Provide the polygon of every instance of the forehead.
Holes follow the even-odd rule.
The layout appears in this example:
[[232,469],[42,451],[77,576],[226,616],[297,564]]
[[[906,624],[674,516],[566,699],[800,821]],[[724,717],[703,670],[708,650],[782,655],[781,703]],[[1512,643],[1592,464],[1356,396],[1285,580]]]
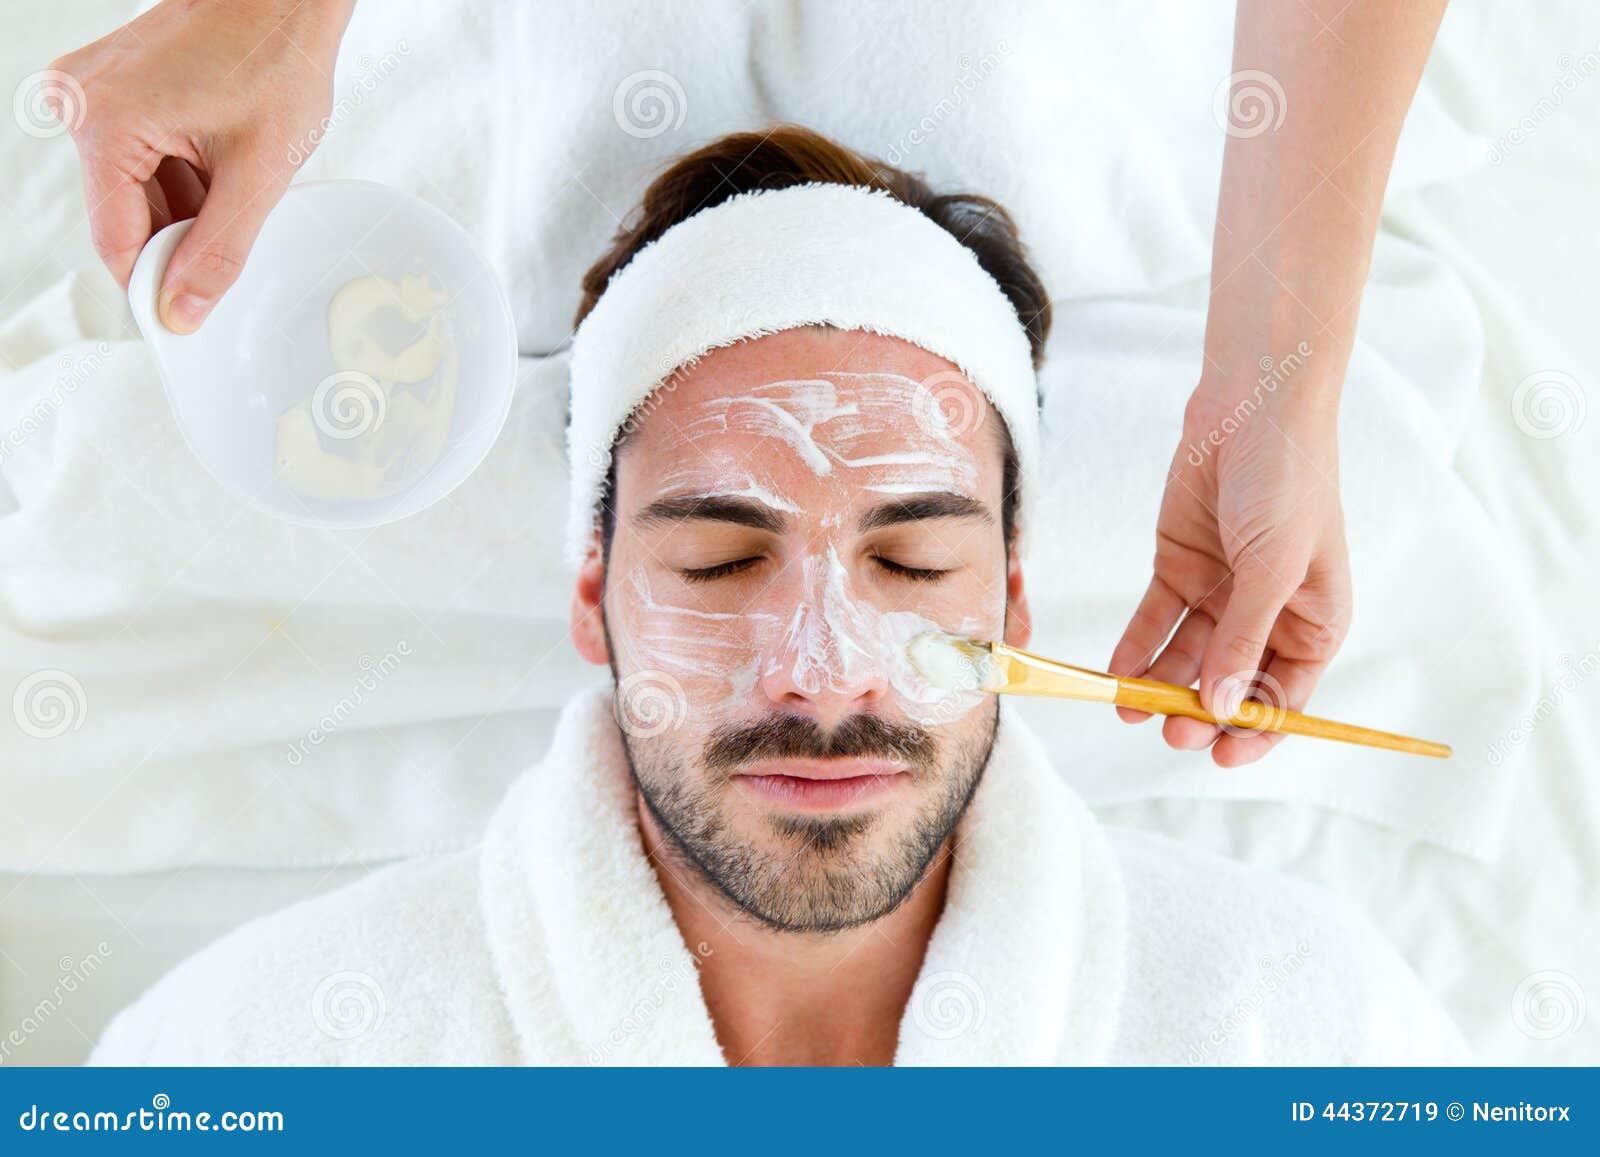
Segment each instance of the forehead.
[[990,468],[998,466],[999,418],[984,395],[947,360],[900,339],[869,333],[813,327],[764,336],[713,351],[678,373],[653,396],[633,423],[624,460],[630,458],[663,486],[737,468],[779,475],[806,475],[875,490],[946,488],[977,494]]

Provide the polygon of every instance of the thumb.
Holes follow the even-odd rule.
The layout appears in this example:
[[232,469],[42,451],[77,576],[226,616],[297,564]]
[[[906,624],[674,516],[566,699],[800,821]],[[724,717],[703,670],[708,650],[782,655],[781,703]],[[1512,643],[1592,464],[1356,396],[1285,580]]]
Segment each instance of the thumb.
[[237,278],[266,217],[288,185],[250,157],[235,157],[230,164],[218,166],[193,226],[179,244],[167,268],[158,302],[160,317],[169,330],[180,335],[194,332]]
[[1272,630],[1292,591],[1270,574],[1236,575],[1234,585],[1221,618],[1211,636],[1202,659],[1199,692],[1203,704],[1212,715],[1222,720],[1236,714],[1258,671]]

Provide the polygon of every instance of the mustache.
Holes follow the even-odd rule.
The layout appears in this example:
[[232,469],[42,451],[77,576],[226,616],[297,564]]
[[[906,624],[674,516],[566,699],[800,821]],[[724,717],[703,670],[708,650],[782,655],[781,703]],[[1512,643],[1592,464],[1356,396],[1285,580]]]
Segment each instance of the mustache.
[[852,715],[830,731],[825,731],[813,720],[799,715],[779,714],[752,725],[719,727],[712,732],[705,745],[703,761],[708,770],[731,772],[752,761],[764,758],[808,758],[812,759],[882,757],[906,762],[914,766],[931,764],[937,754],[938,740],[920,727],[896,724],[870,714]]

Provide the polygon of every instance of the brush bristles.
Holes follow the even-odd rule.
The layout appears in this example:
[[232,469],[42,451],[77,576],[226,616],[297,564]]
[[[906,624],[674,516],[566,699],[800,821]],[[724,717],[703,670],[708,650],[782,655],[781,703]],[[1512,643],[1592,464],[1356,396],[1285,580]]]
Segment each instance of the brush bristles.
[[906,653],[920,677],[933,686],[949,691],[972,691],[993,689],[997,673],[989,644],[929,630],[915,637],[907,644]]

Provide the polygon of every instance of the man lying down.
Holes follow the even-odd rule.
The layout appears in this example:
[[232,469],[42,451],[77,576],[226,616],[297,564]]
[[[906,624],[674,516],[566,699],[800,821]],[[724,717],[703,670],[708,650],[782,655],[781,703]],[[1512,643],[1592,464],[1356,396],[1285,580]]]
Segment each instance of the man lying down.
[[1050,323],[1049,301],[1004,211],[980,197],[937,195],[919,180],[799,129],[727,137],[676,163],[647,190],[641,210],[587,277],[571,364],[569,557],[576,569],[571,635],[586,660],[611,667],[613,684],[568,702],[547,755],[509,790],[477,848],[389,866],[352,886],[241,927],[178,967],[111,1023],[91,1061],[110,1064],[943,1064],[1419,1063],[1465,1059],[1459,1035],[1401,960],[1359,916],[1313,888],[1096,821],[1053,764],[1081,754],[1045,751],[1005,700],[929,687],[905,658],[905,643],[928,628],[1026,646],[1031,632],[1021,547],[1051,529],[1033,521],[1040,434],[1036,372]]

